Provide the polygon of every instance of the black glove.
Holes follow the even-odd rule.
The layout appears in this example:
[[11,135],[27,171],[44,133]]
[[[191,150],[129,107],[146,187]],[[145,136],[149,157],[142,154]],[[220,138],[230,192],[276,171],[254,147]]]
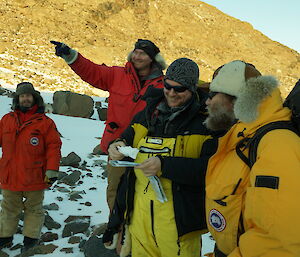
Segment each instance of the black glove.
[[103,235],[102,240],[102,241],[104,245],[107,249],[115,249],[117,244],[118,238],[118,233],[119,233],[117,229],[106,229],[106,230]]
[[102,240],[103,243],[112,242],[113,240],[113,238],[114,234],[118,233],[118,231],[114,229],[106,229],[103,235]]
[[69,55],[70,53],[70,47],[67,45],[61,42],[55,41],[50,41],[51,43],[55,45],[55,54],[60,57],[62,57],[64,55]]
[[56,55],[63,58],[67,63],[67,64],[71,64],[76,61],[76,60],[78,56],[78,52],[75,50],[71,48],[67,45],[61,42],[55,41],[50,41],[51,43],[55,45],[55,55]]
[[51,186],[56,182],[58,178],[56,177],[52,178],[49,178],[48,185]]
[[52,170],[47,170],[45,176],[44,181],[49,187],[53,185],[53,184],[58,178],[58,171]]

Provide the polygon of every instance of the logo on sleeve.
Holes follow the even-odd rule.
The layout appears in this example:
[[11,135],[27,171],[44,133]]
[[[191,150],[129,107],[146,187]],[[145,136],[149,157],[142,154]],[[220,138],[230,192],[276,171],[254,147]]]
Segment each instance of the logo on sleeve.
[[212,227],[218,232],[220,232],[224,230],[226,226],[226,221],[224,217],[218,210],[214,209],[212,209],[209,214],[209,222]]
[[39,139],[36,137],[32,137],[30,140],[30,144],[34,146],[37,146],[39,143]]

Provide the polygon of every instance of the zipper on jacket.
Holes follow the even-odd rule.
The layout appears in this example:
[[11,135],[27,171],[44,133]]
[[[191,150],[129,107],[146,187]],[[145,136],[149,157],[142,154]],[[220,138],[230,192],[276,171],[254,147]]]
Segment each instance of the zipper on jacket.
[[151,216],[151,227],[152,233],[156,246],[158,246],[157,243],[154,230],[154,204],[153,200],[150,200],[150,210],[151,214],[150,212]]
[[180,256],[181,249],[180,242],[179,238],[178,237],[177,242],[178,250],[177,255]]
[[144,190],[144,194],[146,194],[147,193],[150,182],[151,181],[148,181],[147,185]]
[[[226,196],[220,199],[214,200],[215,202],[223,206],[227,206],[227,202],[222,201],[224,200],[229,196]],[[229,195],[235,195],[236,192],[242,180],[241,178],[240,178],[237,184],[233,190],[233,192]]]
[[[125,224],[129,224],[129,213],[128,198],[129,190],[127,187],[126,191],[125,202],[126,207],[125,210],[125,215],[124,213],[125,218],[124,222]],[[128,172],[127,175],[127,183],[130,183],[128,182],[130,178],[130,172]]]

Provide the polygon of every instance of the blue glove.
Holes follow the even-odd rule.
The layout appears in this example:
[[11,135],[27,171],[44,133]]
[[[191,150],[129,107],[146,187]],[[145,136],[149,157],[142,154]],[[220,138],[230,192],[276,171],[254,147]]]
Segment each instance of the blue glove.
[[55,54],[58,56],[63,58],[67,63],[67,64],[71,64],[75,62],[78,56],[78,52],[75,50],[71,48],[67,45],[61,42],[55,41],[51,41],[49,42],[55,45]]

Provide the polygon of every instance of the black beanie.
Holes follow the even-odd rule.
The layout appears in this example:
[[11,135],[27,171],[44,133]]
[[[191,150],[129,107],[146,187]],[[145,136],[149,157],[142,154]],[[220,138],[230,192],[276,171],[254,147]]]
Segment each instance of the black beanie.
[[190,91],[194,92],[196,91],[196,87],[198,83],[199,77],[199,70],[198,66],[195,62],[190,59],[186,58],[180,58],[171,63],[166,72],[165,79],[173,80],[174,81],[179,83],[183,86],[187,87]]
[[135,46],[134,50],[136,49],[140,49],[147,53],[152,60],[154,60],[156,55],[160,52],[159,48],[151,41],[150,40],[138,39],[138,40],[135,44]]

